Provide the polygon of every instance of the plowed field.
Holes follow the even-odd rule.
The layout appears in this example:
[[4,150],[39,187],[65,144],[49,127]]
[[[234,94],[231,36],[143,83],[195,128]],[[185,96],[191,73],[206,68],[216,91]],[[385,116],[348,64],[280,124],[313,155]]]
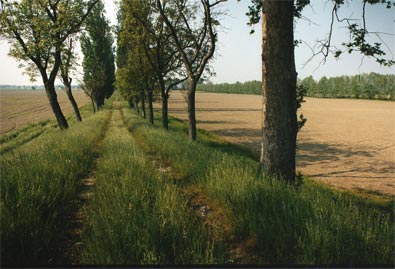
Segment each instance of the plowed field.
[[[307,102],[303,106],[303,113],[308,120],[298,137],[297,170],[335,187],[345,189],[359,189],[376,192],[388,195],[395,195],[395,102],[336,99],[322,99],[306,98]],[[261,117],[261,97],[254,95],[237,95],[227,94],[197,93],[196,101],[198,128],[204,129],[215,132],[231,142],[246,145],[258,151],[260,147]],[[170,98],[170,115],[187,120],[185,100],[181,93],[173,93]]]
[[[43,120],[55,118],[50,107],[46,94],[44,90],[0,90],[0,134],[23,127],[27,124]],[[57,91],[58,96],[58,100],[62,109],[65,114],[71,113],[73,110],[71,105],[66,95],[63,91]],[[88,98],[83,91],[73,91],[74,98],[75,98],[78,105],[81,106],[88,102]]]

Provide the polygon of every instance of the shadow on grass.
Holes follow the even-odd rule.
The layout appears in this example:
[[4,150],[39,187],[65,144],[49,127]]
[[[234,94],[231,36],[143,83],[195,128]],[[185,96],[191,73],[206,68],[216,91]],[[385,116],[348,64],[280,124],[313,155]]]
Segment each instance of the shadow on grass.
[[[256,161],[259,161],[259,155],[256,151],[245,145],[239,145],[231,143],[221,138],[215,134],[211,132],[207,131],[203,129],[198,129],[198,133],[197,138],[198,142],[202,144],[211,148],[216,149],[229,154],[234,155],[241,156],[245,156],[250,158]],[[169,121],[170,129],[181,131],[188,135],[188,129],[187,122],[173,117],[169,117]]]

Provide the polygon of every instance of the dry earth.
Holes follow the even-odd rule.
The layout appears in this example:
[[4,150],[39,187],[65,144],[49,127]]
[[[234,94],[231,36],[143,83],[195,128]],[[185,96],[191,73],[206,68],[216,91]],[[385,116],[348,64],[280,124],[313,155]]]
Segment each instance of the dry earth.
[[[298,137],[297,170],[335,187],[343,189],[359,189],[376,192],[388,195],[395,195],[395,102],[360,100],[338,99],[324,99],[306,98],[307,102],[303,106],[303,113],[308,120]],[[245,95],[198,93],[196,98],[197,118],[198,128],[204,129],[215,132],[231,142],[246,145],[259,151],[261,126],[261,97],[254,95]],[[170,98],[169,110],[171,115],[181,119],[187,119],[185,99],[181,93],[173,93]]]
[[[0,90],[0,134],[23,127],[27,124],[44,120],[54,117],[44,90]],[[71,105],[66,95],[63,91],[57,91],[60,105],[65,114],[71,113],[73,110]],[[77,103],[80,106],[88,102],[88,97],[81,91],[74,91],[73,93]]]

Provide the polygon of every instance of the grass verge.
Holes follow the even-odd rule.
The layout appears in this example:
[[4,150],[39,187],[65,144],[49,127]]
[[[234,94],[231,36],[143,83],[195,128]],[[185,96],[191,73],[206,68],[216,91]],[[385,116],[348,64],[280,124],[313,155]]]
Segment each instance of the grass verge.
[[87,119],[83,124],[75,124],[74,128],[64,131],[55,131],[45,134],[38,139],[0,158],[1,179],[1,265],[6,266],[51,265],[65,262],[62,258],[63,253],[62,244],[64,240],[67,223],[64,221],[77,194],[80,177],[89,169],[93,160],[95,144],[103,131],[103,127],[107,117],[108,111]]
[[392,265],[394,261],[394,221],[393,217],[394,205],[392,200],[386,209],[370,205],[350,194],[334,191],[308,181],[299,189],[263,175],[256,175],[257,162],[236,150],[224,149],[218,146],[212,147],[206,140],[210,140],[209,136],[199,133],[198,137],[203,139],[198,142],[190,142],[178,122],[168,133],[158,128],[154,128],[128,112],[126,121],[130,123],[129,129],[146,152],[156,156],[164,163],[170,166],[174,174],[178,174],[179,184],[186,186],[195,186],[208,194],[212,202],[221,201],[230,215],[232,232],[238,242],[249,242],[242,245],[246,253],[253,253],[256,257],[252,262],[271,264],[297,264],[342,265],[352,266],[359,265]]
[[114,117],[102,147],[102,156],[98,161],[97,170],[94,176],[96,181],[95,190],[88,213],[89,222],[83,234],[81,259],[82,264],[140,265],[147,264],[153,265],[158,264],[164,265],[177,264],[210,264],[223,262],[222,251],[221,247],[210,239],[208,229],[188,207],[188,201],[182,196],[177,187],[169,182],[164,175],[159,173],[125,128],[120,111],[114,111]]

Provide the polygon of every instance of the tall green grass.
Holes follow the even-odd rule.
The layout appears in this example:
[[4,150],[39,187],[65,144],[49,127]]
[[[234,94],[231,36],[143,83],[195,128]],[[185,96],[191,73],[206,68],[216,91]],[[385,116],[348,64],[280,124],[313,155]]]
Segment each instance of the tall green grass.
[[65,131],[56,131],[43,135],[38,139],[0,158],[1,178],[1,262],[3,266],[51,265],[64,262],[63,258],[66,225],[65,219],[70,212],[72,203],[77,197],[79,181],[81,176],[87,172],[92,164],[95,152],[95,145],[104,131],[104,127],[109,111],[98,114],[81,124],[76,124],[72,129]]
[[82,264],[111,264],[116,265],[135,264],[206,264],[223,262],[222,251],[219,245],[211,240],[208,229],[189,207],[188,202],[180,193],[176,186],[170,183],[164,175],[160,174],[126,129],[119,111],[115,111],[113,120],[103,145],[102,155],[98,163],[95,175],[96,185],[88,214],[89,223],[83,235],[81,259]]
[[239,242],[250,241],[248,251],[261,257],[259,262],[270,264],[285,264],[356,265],[375,265],[380,264],[393,265],[395,249],[394,242],[394,204],[392,203],[390,212],[369,206],[350,195],[330,190],[317,184],[308,182],[298,189],[283,182],[255,173],[258,165],[254,160],[238,154],[207,146],[207,143],[191,143],[183,132],[177,131],[166,132],[160,129],[152,128],[128,112],[126,121],[130,123],[130,129],[146,152],[156,156],[166,163],[179,175],[181,184],[196,185],[208,193],[213,202],[220,200],[231,213],[231,227]]

